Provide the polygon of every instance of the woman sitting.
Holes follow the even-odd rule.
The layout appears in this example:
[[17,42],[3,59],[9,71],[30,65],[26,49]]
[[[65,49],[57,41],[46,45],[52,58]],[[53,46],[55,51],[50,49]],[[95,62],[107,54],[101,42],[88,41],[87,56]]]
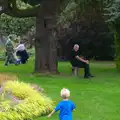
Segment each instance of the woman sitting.
[[17,48],[15,48],[16,52],[16,55],[20,57],[20,60],[22,64],[25,64],[28,60],[29,57],[27,52],[25,48],[25,46],[22,41],[21,41]]

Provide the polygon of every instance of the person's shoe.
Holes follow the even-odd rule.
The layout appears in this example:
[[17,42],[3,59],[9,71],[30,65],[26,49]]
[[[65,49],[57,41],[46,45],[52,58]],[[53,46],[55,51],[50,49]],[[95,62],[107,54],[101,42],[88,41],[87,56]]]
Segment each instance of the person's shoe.
[[8,64],[3,65],[6,66],[8,66]]
[[15,62],[15,66],[18,66],[20,64],[16,63]]
[[20,64],[20,62],[22,61],[18,60],[17,59],[16,64]]
[[20,65],[16,62],[14,63],[16,67],[17,66]]
[[85,79],[90,79],[90,76],[86,75],[88,76],[84,76]]

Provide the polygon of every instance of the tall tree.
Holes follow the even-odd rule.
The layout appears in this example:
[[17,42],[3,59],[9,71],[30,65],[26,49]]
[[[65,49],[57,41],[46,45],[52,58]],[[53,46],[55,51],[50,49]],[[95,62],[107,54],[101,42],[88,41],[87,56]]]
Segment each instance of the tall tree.
[[33,6],[26,9],[19,9],[17,5],[17,0],[0,0],[0,13],[4,13],[11,16],[16,17],[22,18],[27,17],[36,17],[36,29],[35,48],[35,72],[49,72],[56,73],[58,72],[57,67],[57,51],[56,42],[57,42],[55,38],[56,34],[56,18],[57,14],[61,12],[61,5],[63,9],[66,4],[67,4],[69,0],[20,0],[31,5]]

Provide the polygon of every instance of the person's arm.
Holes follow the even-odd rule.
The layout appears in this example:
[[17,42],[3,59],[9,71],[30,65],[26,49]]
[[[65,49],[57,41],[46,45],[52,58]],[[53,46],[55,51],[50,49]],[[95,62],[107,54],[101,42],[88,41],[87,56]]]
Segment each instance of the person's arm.
[[17,51],[20,49],[21,45],[17,45],[19,46],[14,49]]
[[48,116],[49,119],[56,111],[54,109]]
[[72,103],[72,109],[71,107],[72,111],[75,111],[76,106],[74,105],[76,104]]
[[88,61],[83,59],[84,58],[80,57],[78,55],[74,57],[76,58],[76,59],[82,62],[87,63],[88,63]]
[[56,107],[48,116],[49,119],[55,112],[56,112],[60,110],[61,104],[59,103]]

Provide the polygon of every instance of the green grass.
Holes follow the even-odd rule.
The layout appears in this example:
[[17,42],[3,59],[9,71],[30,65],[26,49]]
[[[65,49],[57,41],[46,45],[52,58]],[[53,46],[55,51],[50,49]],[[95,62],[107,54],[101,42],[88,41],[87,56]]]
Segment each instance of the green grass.
[[[20,80],[27,82],[35,83],[39,85],[45,89],[45,93],[53,99],[56,103],[60,101],[61,99],[59,95],[60,90],[64,87],[66,87],[70,89],[71,93],[71,98],[75,103],[77,107],[75,112],[73,114],[73,120],[120,120],[120,73],[116,70],[115,65],[111,62],[93,62],[91,65],[91,70],[92,72],[96,77],[90,80],[84,79],[83,78],[83,69],[81,69],[80,74],[80,78],[71,76],[71,67],[69,63],[59,63],[59,71],[62,73],[61,76],[55,75],[50,75],[46,76],[42,75],[35,75],[31,74],[33,71],[33,61],[32,61],[28,63],[30,64],[17,66],[11,65],[5,68],[2,62],[0,64],[0,72],[3,73],[11,73],[15,74],[19,76]],[[53,120],[57,120],[58,118],[58,114],[56,114],[50,119]],[[49,118],[45,117],[41,117],[36,119],[34,120],[46,120]]]

